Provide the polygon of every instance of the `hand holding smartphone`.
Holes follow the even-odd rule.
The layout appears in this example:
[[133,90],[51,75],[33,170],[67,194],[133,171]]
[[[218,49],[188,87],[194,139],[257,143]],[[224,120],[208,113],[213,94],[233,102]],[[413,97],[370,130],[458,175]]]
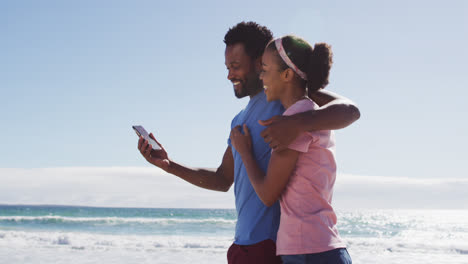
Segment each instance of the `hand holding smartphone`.
[[132,126],[132,127],[135,131],[137,135],[142,137],[148,141],[150,145],[151,143],[153,151],[154,150],[161,150],[161,148],[157,142],[149,136],[149,133],[143,128],[144,127],[139,125],[137,126]]

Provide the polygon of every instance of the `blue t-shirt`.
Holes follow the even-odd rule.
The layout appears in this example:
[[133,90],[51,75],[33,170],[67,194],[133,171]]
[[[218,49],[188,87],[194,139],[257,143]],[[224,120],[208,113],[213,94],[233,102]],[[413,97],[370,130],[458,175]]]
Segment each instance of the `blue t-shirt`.
[[[236,208],[238,217],[236,226],[235,239],[234,243],[241,245],[251,245],[269,239],[276,240],[280,216],[280,207],[278,201],[272,207],[266,207],[262,202],[256,193],[250,181],[243,163],[241,157],[233,147],[229,138],[228,143],[232,150],[234,162],[234,189]],[[245,122],[249,130],[252,138],[252,145],[255,158],[261,169],[266,173],[271,154],[271,149],[260,135],[265,128],[258,123],[258,120],[265,120],[277,115],[283,115],[284,109],[279,101],[267,102],[265,93],[263,91],[251,98],[245,109],[235,116],[231,124],[231,129],[238,125],[242,126]]]

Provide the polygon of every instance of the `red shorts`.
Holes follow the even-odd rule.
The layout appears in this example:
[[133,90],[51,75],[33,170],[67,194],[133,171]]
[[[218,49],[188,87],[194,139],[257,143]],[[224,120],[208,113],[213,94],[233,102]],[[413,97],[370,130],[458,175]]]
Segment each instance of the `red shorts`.
[[274,241],[270,240],[265,240],[258,243],[251,245],[242,245],[232,244],[229,249],[227,254],[228,264],[281,264],[282,262],[280,256],[276,256],[276,246]]

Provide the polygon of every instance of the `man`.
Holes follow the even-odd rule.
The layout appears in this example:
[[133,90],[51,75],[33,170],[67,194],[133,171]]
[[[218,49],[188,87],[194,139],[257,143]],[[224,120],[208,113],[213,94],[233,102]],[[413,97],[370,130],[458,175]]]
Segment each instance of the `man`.
[[[278,151],[285,147],[299,132],[305,129],[316,130],[334,129],[344,127],[355,121],[359,116],[359,110],[348,100],[330,93],[320,92],[312,97],[322,108],[316,111],[288,119],[280,117],[284,110],[279,102],[267,103],[259,75],[261,70],[261,59],[265,46],[273,37],[270,30],[253,22],[242,22],[230,29],[226,34],[224,40],[226,45],[225,54],[225,63],[228,70],[228,78],[233,84],[235,94],[237,98],[250,97],[248,105],[232,121],[231,128],[245,123],[250,128],[255,156],[262,169],[266,171],[270,157],[271,150],[268,143]],[[188,168],[169,159],[167,153],[159,142],[162,150],[158,151],[152,150],[147,140],[140,138],[138,148],[147,161],[171,174],[178,176],[188,182],[203,188],[220,191],[228,191],[233,183],[238,217],[236,226],[235,239],[228,252],[228,263],[281,263],[281,259],[276,256],[276,235],[278,228],[280,211],[278,202],[270,207],[265,207],[256,194],[250,182],[240,156],[232,147],[229,141],[220,166],[214,170]],[[294,126],[287,129],[286,137],[278,135],[277,131],[284,128],[285,124]],[[264,132],[264,127],[259,124],[258,120],[267,120],[263,123],[273,126]],[[296,125],[304,121],[314,123],[314,125]],[[261,131],[265,137],[265,142],[261,137]]]

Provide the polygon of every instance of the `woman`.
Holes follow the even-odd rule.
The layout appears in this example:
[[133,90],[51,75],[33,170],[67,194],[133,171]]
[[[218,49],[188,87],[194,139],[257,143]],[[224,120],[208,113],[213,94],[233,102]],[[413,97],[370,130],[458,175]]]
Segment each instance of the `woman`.
[[[322,131],[303,133],[285,150],[273,151],[266,176],[256,162],[252,152],[252,144],[248,128],[244,123],[242,134],[239,127],[232,129],[230,137],[232,145],[241,156],[249,177],[258,196],[265,205],[270,206],[280,198],[281,218],[277,241],[277,255],[281,255],[284,263],[351,263],[351,260],[336,227],[337,218],[331,205],[333,190],[336,174],[336,167],[334,155],[334,138],[331,131]],[[326,86],[332,62],[332,53],[329,45],[324,43],[316,44],[314,48],[303,39],[293,36],[287,36],[271,41],[267,46],[262,58],[262,79],[268,101],[280,100],[286,110],[284,116],[312,110],[318,107],[306,94],[313,92]]]

